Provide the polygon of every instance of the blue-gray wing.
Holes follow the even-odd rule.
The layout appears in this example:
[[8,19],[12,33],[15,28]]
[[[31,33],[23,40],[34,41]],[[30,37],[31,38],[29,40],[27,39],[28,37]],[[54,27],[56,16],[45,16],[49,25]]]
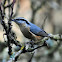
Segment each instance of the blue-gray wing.
[[30,23],[31,28],[30,26],[30,31],[36,35],[40,36],[47,37],[48,35],[44,30],[39,28],[39,27],[34,24]]

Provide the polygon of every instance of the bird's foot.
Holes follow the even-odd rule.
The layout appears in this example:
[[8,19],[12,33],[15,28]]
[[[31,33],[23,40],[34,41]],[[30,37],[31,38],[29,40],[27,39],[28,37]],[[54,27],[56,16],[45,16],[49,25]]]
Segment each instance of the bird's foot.
[[30,41],[30,44],[31,48],[34,48],[34,41]]

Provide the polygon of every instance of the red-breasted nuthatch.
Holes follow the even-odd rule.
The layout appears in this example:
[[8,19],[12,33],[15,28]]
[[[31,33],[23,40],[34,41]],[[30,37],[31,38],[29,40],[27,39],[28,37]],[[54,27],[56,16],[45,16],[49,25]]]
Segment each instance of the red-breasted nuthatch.
[[17,25],[18,23],[19,28],[20,26],[21,31],[26,38],[33,40],[38,40],[42,38],[43,37],[48,37],[49,36],[45,31],[34,24],[28,21],[24,18],[23,17],[19,17],[19,18],[12,19],[12,21],[14,21]]

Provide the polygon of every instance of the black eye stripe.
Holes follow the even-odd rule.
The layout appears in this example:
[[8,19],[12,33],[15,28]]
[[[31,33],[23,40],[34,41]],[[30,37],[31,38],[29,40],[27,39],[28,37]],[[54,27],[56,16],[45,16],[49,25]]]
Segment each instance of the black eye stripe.
[[28,25],[29,23],[24,19],[15,19],[18,20],[22,20],[26,22]]

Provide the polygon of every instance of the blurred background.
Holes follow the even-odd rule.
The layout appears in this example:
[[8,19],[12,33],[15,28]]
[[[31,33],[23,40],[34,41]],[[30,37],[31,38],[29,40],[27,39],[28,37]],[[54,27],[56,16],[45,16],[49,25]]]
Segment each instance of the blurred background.
[[[35,24],[41,28],[43,28],[47,33],[56,34],[62,34],[62,0],[16,0],[15,6],[14,7],[14,11],[13,9],[14,13],[14,17],[13,18],[19,17],[23,17],[27,19],[29,21]],[[62,62],[62,46],[60,46],[57,51],[56,51],[51,55],[47,55],[49,49],[45,48],[46,47],[40,48],[36,50],[32,60],[32,62]],[[1,24],[1,21],[0,23],[0,61],[2,62],[2,61],[5,62],[3,59],[4,58],[5,59],[6,59],[9,57],[6,58],[6,56],[8,56],[7,52],[8,50],[5,44],[4,45],[4,40],[6,40],[6,36],[5,35],[3,39],[3,35],[4,33],[3,28]],[[30,40],[26,39],[20,31],[20,30],[17,24],[13,22],[12,23],[12,29],[15,33],[17,37],[17,40],[21,42],[22,43],[26,43],[24,42],[28,41]],[[18,61],[16,62],[28,62],[28,61],[30,58],[32,54],[30,53],[24,53],[26,54],[21,54]],[[8,15],[8,9],[6,9],[6,15]],[[6,24],[7,22],[5,18]],[[4,1],[2,0],[1,0],[2,2]],[[44,19],[46,18],[46,20]],[[45,20],[45,23],[44,21]]]

